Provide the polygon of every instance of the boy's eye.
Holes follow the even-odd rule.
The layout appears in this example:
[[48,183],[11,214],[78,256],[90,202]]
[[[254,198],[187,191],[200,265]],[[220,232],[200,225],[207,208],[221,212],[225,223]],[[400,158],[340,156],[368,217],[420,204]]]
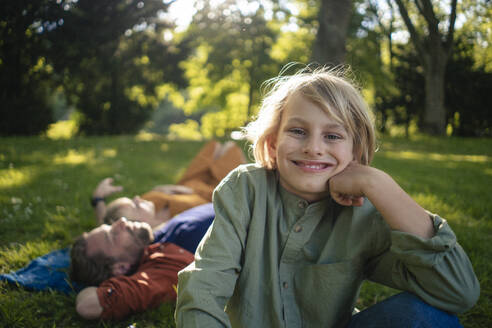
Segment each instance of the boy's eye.
[[305,131],[303,129],[297,128],[292,128],[287,131],[295,135],[305,135]]
[[337,140],[342,138],[338,135],[334,134],[329,134],[325,136],[326,139],[331,140]]

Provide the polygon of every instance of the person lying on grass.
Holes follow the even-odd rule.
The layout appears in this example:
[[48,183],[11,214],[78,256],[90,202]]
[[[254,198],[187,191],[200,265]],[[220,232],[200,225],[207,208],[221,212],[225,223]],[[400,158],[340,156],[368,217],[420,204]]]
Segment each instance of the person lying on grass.
[[201,150],[192,161],[177,185],[163,185],[157,186],[152,190],[140,196],[136,196],[131,199],[127,197],[122,197],[113,201],[106,206],[105,198],[113,193],[122,191],[123,187],[113,185],[113,178],[104,178],[95,189],[92,195],[92,200],[98,224],[106,223],[111,224],[122,216],[130,220],[137,220],[146,222],[155,227],[165,222],[179,213],[194,206],[211,202],[213,189],[232,169],[246,162],[242,150],[233,142],[227,142],[223,145],[215,141],[210,141]]
[[[243,165],[232,171],[219,185],[214,192],[213,200],[216,216],[213,224],[197,248],[195,261],[178,274],[178,295],[175,314],[178,327],[460,327],[456,315],[472,307],[479,297],[479,284],[468,258],[445,219],[423,209],[386,173],[369,165],[375,150],[375,133],[368,109],[360,93],[342,72],[323,68],[312,70],[308,67],[294,75],[278,77],[263,102],[257,119],[246,127],[245,132],[252,143],[256,164]],[[406,291],[354,315],[355,305],[361,284],[366,279]]]
[[71,279],[88,287],[80,291],[76,298],[76,312],[85,319],[120,319],[132,314],[155,307],[166,301],[174,301],[176,297],[177,272],[193,261],[193,252],[214,218],[213,204],[208,203],[186,211],[153,230],[148,223],[128,220],[122,217],[111,225],[104,224],[77,238],[72,247],[70,275]]

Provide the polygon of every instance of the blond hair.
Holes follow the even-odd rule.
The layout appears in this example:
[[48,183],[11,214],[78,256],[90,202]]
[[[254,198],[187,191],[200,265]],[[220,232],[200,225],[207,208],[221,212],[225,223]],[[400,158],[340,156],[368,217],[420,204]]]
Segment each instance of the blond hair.
[[[307,66],[293,75],[287,76],[282,76],[283,68],[279,76],[265,82],[265,86],[270,89],[263,100],[257,118],[242,129],[243,133],[252,144],[252,150],[256,163],[273,170],[276,166],[275,158],[270,155],[269,144],[276,135],[280,125],[283,111],[292,96],[299,94],[320,107],[333,119],[344,126],[353,139],[354,158],[361,164],[369,165],[372,160],[376,146],[375,132],[369,109],[358,88],[347,76],[350,71],[349,66],[333,68],[322,67],[315,69]],[[290,69],[292,65],[285,67]]]

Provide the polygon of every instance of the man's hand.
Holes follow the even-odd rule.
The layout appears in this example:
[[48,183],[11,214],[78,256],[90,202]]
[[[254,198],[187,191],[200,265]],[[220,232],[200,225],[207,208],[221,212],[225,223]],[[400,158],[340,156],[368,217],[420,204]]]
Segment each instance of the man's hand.
[[189,194],[193,193],[193,189],[185,186],[179,185],[159,185],[155,187],[154,186],[153,190],[161,192],[168,194]]
[[123,190],[123,186],[114,186],[113,183],[113,178],[107,178],[103,179],[96,188],[93,193],[93,197],[100,197],[104,198],[114,193],[119,192]]

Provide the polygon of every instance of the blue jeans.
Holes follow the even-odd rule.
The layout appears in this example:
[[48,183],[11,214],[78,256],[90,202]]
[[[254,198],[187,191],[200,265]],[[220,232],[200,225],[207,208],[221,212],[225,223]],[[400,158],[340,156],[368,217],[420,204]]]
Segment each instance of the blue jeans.
[[354,315],[346,328],[386,328],[390,327],[407,328],[447,328],[462,327],[458,320],[457,316],[438,309],[424,302],[414,295],[407,292],[404,292],[393,296],[362,311]]

